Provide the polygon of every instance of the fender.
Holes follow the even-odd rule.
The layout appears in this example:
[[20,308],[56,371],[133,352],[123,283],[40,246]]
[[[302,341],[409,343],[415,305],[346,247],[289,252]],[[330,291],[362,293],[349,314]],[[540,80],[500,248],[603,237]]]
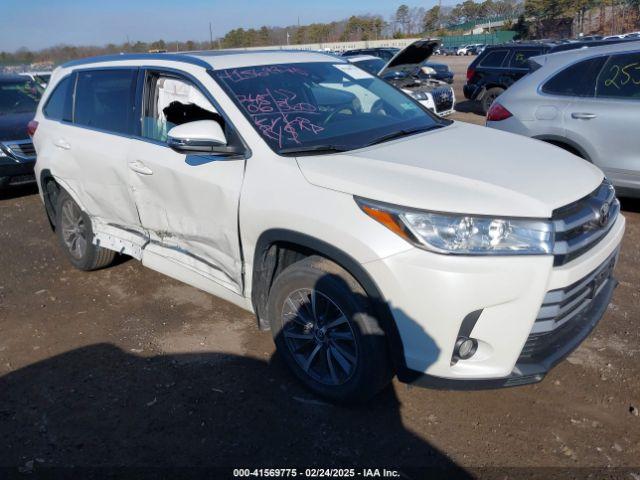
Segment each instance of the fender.
[[259,319],[263,315],[273,278],[264,278],[274,272],[276,259],[270,253],[270,248],[274,243],[282,242],[313,251],[335,262],[345,269],[355,278],[365,291],[373,305],[375,313],[387,338],[392,361],[400,381],[408,381],[407,377],[411,372],[406,365],[403,346],[396,324],[388,304],[375,282],[362,266],[348,254],[333,245],[314,237],[301,233],[284,229],[272,229],[263,232],[257,240],[253,262],[252,285],[251,300]]

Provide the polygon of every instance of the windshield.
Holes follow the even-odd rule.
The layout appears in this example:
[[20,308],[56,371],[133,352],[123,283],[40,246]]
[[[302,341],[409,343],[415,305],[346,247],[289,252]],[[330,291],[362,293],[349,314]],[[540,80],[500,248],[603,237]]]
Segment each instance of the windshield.
[[383,68],[386,64],[386,62],[379,58],[362,60],[352,62],[357,66],[366,71],[376,76]]
[[37,105],[42,94],[42,88],[30,79],[18,80],[0,80],[0,115],[35,112]]
[[437,127],[445,124],[413,100],[382,80],[351,64],[320,62],[270,65],[213,71],[212,75],[221,85],[271,148],[277,153],[285,154],[305,151],[338,150],[351,150],[375,143],[391,134],[413,133]]

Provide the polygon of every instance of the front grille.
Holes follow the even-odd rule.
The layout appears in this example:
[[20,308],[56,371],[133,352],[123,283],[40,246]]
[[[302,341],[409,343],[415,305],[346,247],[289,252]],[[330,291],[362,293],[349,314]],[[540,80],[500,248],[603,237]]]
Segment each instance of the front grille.
[[620,211],[619,201],[615,197],[615,192],[611,184],[606,180],[596,190],[589,195],[575,202],[555,210],[552,217],[555,231],[554,254],[554,266],[563,265],[576,258],[591,248],[608,233],[615,222]]
[[453,108],[453,93],[450,87],[441,87],[434,89],[431,93],[434,101],[436,112],[438,113],[450,110]]
[[596,311],[598,307],[603,307],[596,300],[607,293],[607,287],[611,288],[610,282],[614,282],[612,275],[618,252],[616,251],[596,269],[577,282],[567,287],[547,292],[531,332],[522,350],[519,362],[525,362],[538,361],[561,349],[567,344],[576,340],[578,336],[590,326],[594,326],[599,319]]
[[9,154],[19,159],[24,160],[31,160],[35,158],[36,154],[35,149],[33,143],[29,140],[21,140],[19,141],[7,141],[3,142],[4,145]]

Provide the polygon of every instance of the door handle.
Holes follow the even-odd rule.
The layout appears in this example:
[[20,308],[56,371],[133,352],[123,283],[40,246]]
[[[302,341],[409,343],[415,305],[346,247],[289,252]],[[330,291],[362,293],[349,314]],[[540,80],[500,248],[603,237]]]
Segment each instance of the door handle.
[[573,119],[577,119],[586,120],[594,119],[598,116],[596,114],[583,112],[574,112],[570,115]]
[[63,139],[59,139],[53,142],[55,146],[61,149],[68,150],[71,148],[71,145]]
[[129,169],[137,173],[144,175],[152,175],[153,171],[142,163],[141,161],[134,161],[128,163]]

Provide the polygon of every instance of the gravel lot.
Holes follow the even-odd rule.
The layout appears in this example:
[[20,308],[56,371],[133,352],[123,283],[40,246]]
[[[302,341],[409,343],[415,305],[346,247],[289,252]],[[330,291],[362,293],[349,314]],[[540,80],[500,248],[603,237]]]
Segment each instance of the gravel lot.
[[[640,332],[640,202],[624,201],[623,206],[628,225],[616,274],[620,283],[606,316],[588,340],[540,384],[496,391],[454,392],[411,389],[397,382],[368,406],[345,408],[324,404],[300,387],[275,354],[270,334],[258,331],[254,317],[229,304],[142,267],[137,261],[123,259],[110,268],[90,273],[75,271],[63,257],[50,230],[40,201],[33,187],[0,192],[0,466],[19,467],[25,473],[47,466],[157,467],[337,465],[442,466],[473,470],[479,467],[637,467],[638,477],[626,472],[619,478],[640,479]],[[455,68],[457,100],[463,101],[461,87],[469,58],[435,57]],[[484,119],[463,103],[454,119],[482,123]]]

